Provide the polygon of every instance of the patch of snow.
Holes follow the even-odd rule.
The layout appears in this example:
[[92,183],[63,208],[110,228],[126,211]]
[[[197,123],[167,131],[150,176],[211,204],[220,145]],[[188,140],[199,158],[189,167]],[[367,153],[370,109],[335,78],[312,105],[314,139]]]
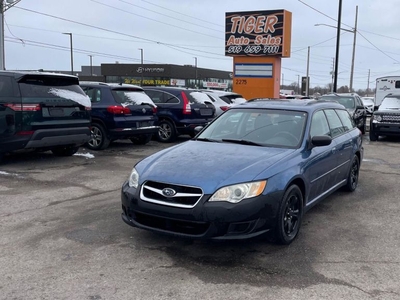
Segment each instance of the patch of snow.
[[0,175],[11,176],[18,177],[22,177],[18,174],[14,173],[9,173],[4,171],[0,171]]
[[12,174],[2,171],[0,171],[0,175],[10,175]]
[[126,98],[128,98],[129,101],[120,104],[125,107],[134,104],[138,104],[136,105],[144,104],[148,104],[154,107],[156,107],[156,106],[152,100],[147,94],[140,92],[133,92],[125,91],[124,94]]
[[74,156],[79,156],[86,157],[87,159],[91,158],[95,158],[95,156],[93,154],[89,153],[75,153]]
[[86,107],[91,107],[91,103],[90,98],[86,95],[81,94],[73,91],[63,89],[55,88],[50,88],[49,93],[59,97],[62,98],[74,101]]
[[200,92],[191,92],[190,94],[194,99],[197,103],[206,104],[206,102],[211,103],[210,99],[207,95],[207,94]]

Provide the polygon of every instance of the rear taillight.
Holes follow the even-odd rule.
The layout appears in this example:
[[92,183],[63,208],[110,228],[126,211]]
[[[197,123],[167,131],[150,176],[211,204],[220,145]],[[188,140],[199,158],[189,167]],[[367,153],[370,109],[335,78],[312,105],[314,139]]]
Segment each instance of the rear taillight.
[[152,108],[153,114],[157,114],[157,107],[153,106],[155,107]]
[[189,101],[185,93],[182,91],[181,93],[183,101],[183,114],[191,114],[191,106]]
[[108,112],[114,114],[118,115],[131,114],[131,112],[129,108],[128,107],[118,106],[108,106],[107,109]]
[[34,133],[34,131],[20,131],[16,133],[16,135],[23,136],[29,135],[33,135]]
[[223,111],[225,111],[229,109],[229,106],[220,106],[220,109]]
[[91,106],[87,107],[86,105],[85,107],[86,112],[87,111],[91,111],[92,110]]
[[15,111],[40,111],[41,109],[40,104],[5,104],[3,105]]

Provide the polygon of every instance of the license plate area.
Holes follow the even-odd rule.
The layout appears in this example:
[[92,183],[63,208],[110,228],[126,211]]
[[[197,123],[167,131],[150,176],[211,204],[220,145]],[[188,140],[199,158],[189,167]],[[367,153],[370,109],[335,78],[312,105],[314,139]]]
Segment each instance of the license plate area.
[[137,122],[137,128],[147,127],[151,126],[151,122],[147,121],[143,122]]

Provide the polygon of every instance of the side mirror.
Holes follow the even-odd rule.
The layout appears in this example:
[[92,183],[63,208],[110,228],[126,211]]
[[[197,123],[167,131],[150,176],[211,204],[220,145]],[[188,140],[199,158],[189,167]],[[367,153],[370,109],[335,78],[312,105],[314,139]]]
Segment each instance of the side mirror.
[[311,141],[312,145],[317,147],[326,146],[330,145],[332,141],[332,138],[330,136],[324,135],[322,136],[314,136]]
[[357,106],[356,109],[363,109],[361,110],[365,109],[365,106]]

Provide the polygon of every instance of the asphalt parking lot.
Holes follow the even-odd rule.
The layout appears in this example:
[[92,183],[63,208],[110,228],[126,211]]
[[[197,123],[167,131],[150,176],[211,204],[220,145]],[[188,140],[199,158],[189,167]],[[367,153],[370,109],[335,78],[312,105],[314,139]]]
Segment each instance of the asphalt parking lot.
[[[361,168],[358,188],[355,193],[337,192],[315,207],[305,215],[301,232],[297,240],[289,246],[277,246],[269,241],[259,240],[231,242],[210,242],[185,240],[158,235],[130,227],[121,221],[120,188],[135,162],[148,155],[171,145],[151,141],[148,145],[135,146],[127,142],[114,143],[105,151],[95,152],[83,148],[73,157],[54,157],[50,152],[10,155],[0,166],[0,299],[221,299],[400,299],[400,232],[398,228],[400,217],[400,139],[385,139],[370,144],[367,134],[364,139],[365,156]],[[184,137],[177,142],[185,142]]]

